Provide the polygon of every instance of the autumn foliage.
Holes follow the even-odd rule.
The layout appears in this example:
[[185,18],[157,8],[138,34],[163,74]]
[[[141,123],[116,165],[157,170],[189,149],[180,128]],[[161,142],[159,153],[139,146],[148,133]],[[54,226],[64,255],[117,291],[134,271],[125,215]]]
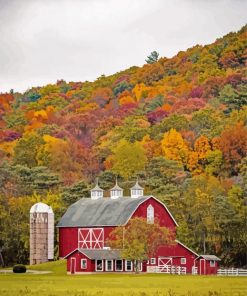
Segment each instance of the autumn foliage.
[[[199,252],[214,253],[220,256],[227,265],[246,265],[246,241],[247,151],[247,139],[246,32],[247,28],[245,25],[240,31],[230,33],[211,44],[203,46],[197,45],[179,53],[170,59],[157,56],[142,67],[133,67],[109,76],[102,75],[93,82],[67,82],[61,79],[55,84],[32,88],[20,93],[14,91],[0,94],[0,251],[3,245],[12,246],[4,255],[10,263],[21,261],[25,263],[28,257],[28,237],[26,224],[15,226],[8,219],[9,213],[14,213],[17,219],[27,219],[24,213],[29,211],[30,201],[44,200],[49,196],[53,198],[52,203],[63,209],[83,196],[87,196],[97,176],[102,187],[107,190],[114,184],[116,175],[126,194],[138,176],[145,189],[145,194],[152,194],[166,203],[179,222],[178,236],[185,243]],[[14,242],[12,235],[13,230],[19,240]],[[19,235],[20,228],[25,235]],[[57,211],[58,219],[61,212]]]

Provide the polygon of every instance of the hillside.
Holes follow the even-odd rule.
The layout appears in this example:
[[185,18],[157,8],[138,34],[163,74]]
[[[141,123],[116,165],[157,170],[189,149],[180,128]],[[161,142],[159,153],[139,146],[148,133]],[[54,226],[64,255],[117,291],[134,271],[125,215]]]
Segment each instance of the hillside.
[[88,196],[95,179],[99,176],[99,185],[107,191],[114,184],[115,176],[119,175],[120,185],[127,191],[138,176],[146,194],[152,193],[166,203],[179,223],[178,234],[179,239],[200,253],[214,253],[221,257],[224,263],[230,265],[242,266],[246,264],[246,238],[247,156],[247,86],[246,81],[247,25],[240,30],[218,39],[212,44],[204,46],[197,45],[169,59],[161,58],[156,62],[146,64],[142,67],[134,67],[107,77],[103,75],[93,82],[66,82],[62,80],[42,87],[34,87],[23,93],[10,92],[0,95],[0,245],[6,265],[15,262],[26,262],[28,258],[28,225],[29,209],[34,202],[41,200],[53,206],[57,221],[68,205],[83,196]]

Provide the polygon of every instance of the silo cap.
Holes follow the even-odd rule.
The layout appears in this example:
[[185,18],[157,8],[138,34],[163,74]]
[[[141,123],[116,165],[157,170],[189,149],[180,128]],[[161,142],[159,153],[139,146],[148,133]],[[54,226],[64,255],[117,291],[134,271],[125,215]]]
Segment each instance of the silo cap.
[[51,207],[44,203],[40,202],[35,204],[31,207],[30,212],[31,213],[53,213],[53,211]]

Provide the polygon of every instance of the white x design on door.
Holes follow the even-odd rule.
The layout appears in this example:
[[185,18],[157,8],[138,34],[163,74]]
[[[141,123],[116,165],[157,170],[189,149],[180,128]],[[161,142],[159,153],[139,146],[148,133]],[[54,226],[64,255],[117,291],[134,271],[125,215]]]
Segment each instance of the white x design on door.
[[80,228],[82,229],[78,229],[78,248],[85,249],[102,249],[104,245],[104,233],[103,228]]

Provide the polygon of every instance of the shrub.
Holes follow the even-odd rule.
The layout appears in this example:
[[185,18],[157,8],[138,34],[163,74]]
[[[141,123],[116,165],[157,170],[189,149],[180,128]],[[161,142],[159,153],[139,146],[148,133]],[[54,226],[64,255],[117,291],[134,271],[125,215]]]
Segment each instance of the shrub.
[[26,267],[25,266],[21,264],[16,264],[18,265],[14,265],[13,270],[14,273],[25,273],[26,271]]

